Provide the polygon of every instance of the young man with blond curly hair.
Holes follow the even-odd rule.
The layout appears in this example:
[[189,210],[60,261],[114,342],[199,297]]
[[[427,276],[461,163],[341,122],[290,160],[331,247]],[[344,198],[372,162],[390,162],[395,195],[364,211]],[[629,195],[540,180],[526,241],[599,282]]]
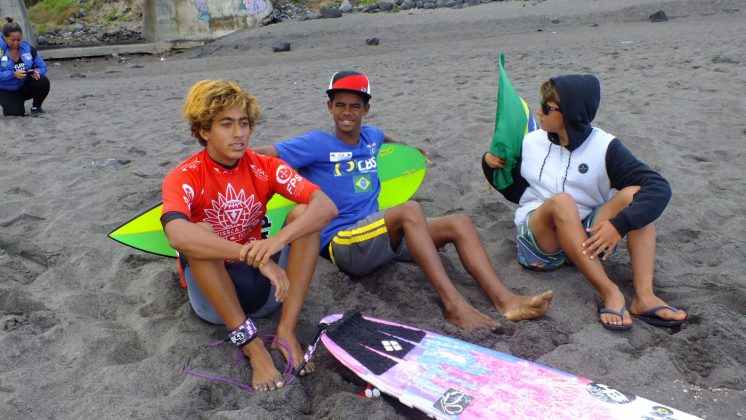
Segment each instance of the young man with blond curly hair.
[[[208,322],[227,326],[231,340],[249,357],[252,368],[252,385],[261,391],[283,387],[283,380],[261,339],[256,340],[258,330],[250,318],[267,316],[282,305],[274,346],[289,357],[286,347],[292,352],[292,364],[295,369],[301,365],[303,352],[294,332],[315,267],[319,246],[319,232],[338,214],[335,205],[318,187],[300,176],[282,160],[256,154],[247,146],[258,119],[259,106],[255,98],[231,81],[204,80],[192,85],[185,102],[184,113],[192,134],[204,148],[181,163],[168,174],[163,183],[163,209],[161,221],[171,246],[179,252],[191,305],[198,316]],[[275,193],[299,203],[288,215],[286,225],[274,236],[262,240],[261,229],[267,203]],[[310,373],[314,367],[309,363],[298,374]]]

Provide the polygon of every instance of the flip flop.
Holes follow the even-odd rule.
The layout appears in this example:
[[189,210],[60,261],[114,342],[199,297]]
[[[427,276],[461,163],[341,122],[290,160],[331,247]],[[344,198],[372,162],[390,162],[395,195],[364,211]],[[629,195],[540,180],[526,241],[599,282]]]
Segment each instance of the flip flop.
[[[619,325],[607,324],[603,322],[599,319],[600,324],[601,323],[602,327],[608,330],[622,331],[631,329],[633,325],[632,324],[626,325]],[[618,311],[605,307],[601,307],[599,310],[599,314],[608,313],[616,315],[623,319],[624,319],[624,314],[626,310],[626,306],[624,306]]]
[[662,305],[660,306],[656,306],[647,311],[642,314],[633,316],[638,319],[649,324],[660,327],[677,327],[682,325],[686,320],[670,320],[664,319],[654,313],[661,309],[668,309],[674,312],[678,312],[680,309],[666,305]]

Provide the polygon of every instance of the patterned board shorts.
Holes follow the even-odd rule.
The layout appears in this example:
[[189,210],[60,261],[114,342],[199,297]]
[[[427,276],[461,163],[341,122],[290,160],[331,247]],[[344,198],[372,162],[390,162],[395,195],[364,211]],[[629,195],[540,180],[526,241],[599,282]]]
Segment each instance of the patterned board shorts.
[[[566,265],[570,263],[566,255],[562,250],[552,253],[546,253],[539,248],[529,227],[528,221],[533,211],[527,215],[523,224],[518,228],[517,239],[517,260],[523,266],[529,269],[540,271],[551,271]],[[590,228],[594,223],[600,207],[596,207],[583,222],[584,229]],[[609,258],[617,250],[616,246],[609,254]],[[603,258],[606,254],[605,250],[598,257]],[[591,237],[590,232],[587,237]]]

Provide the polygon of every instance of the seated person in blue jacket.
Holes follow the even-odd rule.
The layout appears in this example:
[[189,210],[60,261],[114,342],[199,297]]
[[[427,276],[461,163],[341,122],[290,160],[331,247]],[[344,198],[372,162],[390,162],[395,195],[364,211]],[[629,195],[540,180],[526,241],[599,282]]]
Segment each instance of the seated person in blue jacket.
[[[603,303],[599,317],[604,329],[624,330],[632,327],[631,314],[653,325],[669,327],[680,325],[688,317],[685,312],[668,305],[653,292],[656,239],[655,221],[667,206],[671,196],[670,187],[666,179],[639,160],[613,135],[591,125],[599,106],[601,96],[600,83],[594,75],[567,75],[549,79],[541,85],[541,105],[537,112],[541,128],[527,134],[523,140],[520,165],[512,170],[514,183],[499,192],[519,204],[514,221],[517,227],[518,261],[525,267],[537,270],[554,270],[571,261],[597,290]],[[600,260],[607,260],[625,234],[631,261],[634,295],[628,311],[622,292],[607,274]],[[504,160],[487,152],[481,163],[488,180],[493,180],[493,171],[504,168]]]
[[22,40],[22,30],[19,24],[15,22],[10,17],[6,17],[6,22],[2,27],[2,38],[0,38],[0,106],[2,107],[4,116],[25,116],[24,102],[32,98],[31,115],[35,116],[43,113],[42,104],[50,91],[50,82],[46,76],[47,70],[46,64],[35,48],[27,42]]
[[[384,142],[396,142],[377,127],[362,125],[363,119],[370,109],[370,86],[368,78],[360,72],[343,71],[333,74],[329,87],[327,107],[334,123],[332,132],[315,131],[271,146],[257,147],[256,152],[284,159],[304,176],[321,187],[337,206],[339,214],[321,233],[321,254],[350,276],[363,276],[392,260],[414,262],[421,268],[442,301],[446,319],[457,327],[467,330],[480,329],[499,330],[499,322],[476,309],[454,286],[438,254],[438,248],[453,243],[463,266],[483,289],[495,307],[509,320],[515,321],[542,317],[547,310],[553,296],[552,290],[533,296],[514,295],[500,280],[482,244],[477,231],[470,218],[462,213],[427,219],[418,203],[412,201],[379,211],[378,202],[380,182],[375,161],[377,152]],[[360,169],[335,175],[336,166],[357,162],[368,162],[373,164],[353,166]],[[358,176],[364,176],[371,181],[371,187],[362,190],[354,185]]]

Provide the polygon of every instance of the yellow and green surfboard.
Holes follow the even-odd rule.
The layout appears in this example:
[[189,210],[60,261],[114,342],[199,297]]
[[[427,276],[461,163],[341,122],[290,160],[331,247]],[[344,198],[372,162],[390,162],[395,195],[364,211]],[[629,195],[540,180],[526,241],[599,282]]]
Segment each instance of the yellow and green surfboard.
[[[381,192],[379,196],[379,205],[382,210],[405,202],[415,194],[425,177],[427,161],[420,151],[415,148],[404,145],[387,143],[382,146],[377,156],[378,174],[381,185]],[[177,252],[170,247],[160,222],[162,202],[153,207],[141,213],[109,233],[109,237],[123,244],[146,252],[169,257],[177,257]],[[262,233],[264,237],[269,237],[277,233],[282,226],[287,215],[296,203],[276,194],[267,204],[267,212],[263,221]]]

